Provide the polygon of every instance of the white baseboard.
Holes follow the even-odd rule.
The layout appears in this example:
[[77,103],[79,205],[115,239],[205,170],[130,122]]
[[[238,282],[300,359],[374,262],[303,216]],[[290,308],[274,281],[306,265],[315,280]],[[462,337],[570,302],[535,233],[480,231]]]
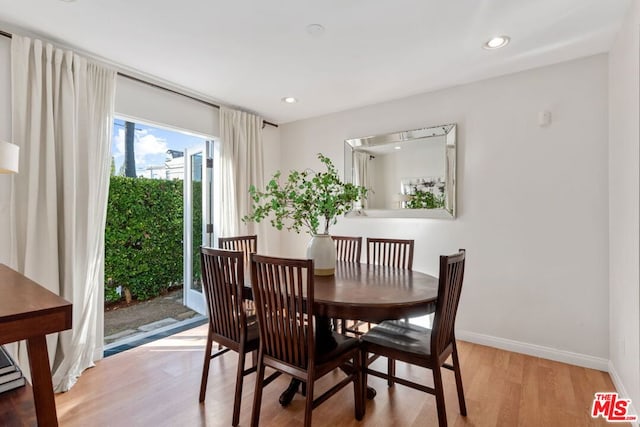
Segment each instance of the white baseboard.
[[[608,370],[613,383],[619,395],[624,398],[629,398],[629,394],[627,392],[623,382],[617,373],[613,364],[610,360],[608,366]],[[631,415],[632,414],[640,415],[636,409],[633,400],[631,406],[628,411]],[[634,427],[639,427],[640,423],[636,422],[630,424]]]
[[606,359],[558,349],[493,336],[467,331],[462,331],[456,330],[456,338],[478,344],[533,356],[602,371],[609,372],[609,361]]

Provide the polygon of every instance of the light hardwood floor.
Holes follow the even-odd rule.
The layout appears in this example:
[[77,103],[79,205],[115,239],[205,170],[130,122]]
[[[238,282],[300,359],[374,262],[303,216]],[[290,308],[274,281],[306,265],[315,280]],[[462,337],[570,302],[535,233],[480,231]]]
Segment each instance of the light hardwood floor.
[[[229,353],[212,361],[206,402],[199,405],[198,394],[206,332],[205,325],[105,359],[84,373],[71,391],[55,396],[60,426],[228,426],[231,422],[235,378],[236,354]],[[447,413],[450,426],[575,426],[608,425],[602,419],[592,420],[589,414],[594,392],[615,390],[607,373],[531,357],[460,341],[459,347],[468,413],[466,418],[459,415],[453,374],[445,369],[443,376],[446,392]],[[354,418],[352,387],[348,387],[313,411],[313,426],[437,426],[435,399],[429,395],[397,385],[389,390],[383,380],[370,377],[370,384],[379,391],[375,400],[367,402],[365,419],[358,423]],[[264,390],[261,417],[261,426],[295,426],[303,424],[304,399],[299,394],[288,408],[282,408],[277,401],[279,394],[288,384],[288,378],[282,376]],[[253,394],[254,374],[245,379],[240,425],[249,426]],[[398,363],[398,371],[414,378],[431,378],[430,372]],[[329,382],[324,380],[319,387],[326,387]],[[382,359],[375,362],[386,366]]]

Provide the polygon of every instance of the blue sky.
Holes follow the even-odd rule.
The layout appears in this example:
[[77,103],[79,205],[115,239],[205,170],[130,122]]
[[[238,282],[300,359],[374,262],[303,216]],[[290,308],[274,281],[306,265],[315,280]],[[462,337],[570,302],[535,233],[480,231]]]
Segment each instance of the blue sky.
[[[191,148],[201,145],[205,139],[195,136],[182,133],[177,131],[169,130],[140,123],[136,123],[135,130],[134,150],[136,159],[136,168],[138,172],[144,171],[148,166],[158,166],[163,165],[167,157],[166,152],[169,149],[182,151],[186,148]],[[117,175],[124,161],[125,141],[125,120],[115,118],[114,122],[111,153],[115,161],[115,170]]]

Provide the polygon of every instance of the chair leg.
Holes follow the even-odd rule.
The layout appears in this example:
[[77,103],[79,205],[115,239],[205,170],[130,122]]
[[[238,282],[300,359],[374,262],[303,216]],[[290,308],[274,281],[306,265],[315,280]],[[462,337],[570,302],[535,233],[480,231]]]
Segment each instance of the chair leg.
[[305,397],[306,397],[307,393],[307,384],[304,382],[302,382],[301,387],[301,395]]
[[393,380],[393,376],[394,378],[396,374],[395,365],[395,360],[391,358],[388,358],[388,377],[387,379],[388,387],[392,387],[396,381]]
[[236,383],[234,401],[234,406],[232,422],[232,426],[236,427],[239,423],[239,418],[240,414],[242,393],[243,385],[243,380],[244,376],[243,374],[245,362],[245,355],[244,348],[240,347],[238,354],[238,361]]
[[310,375],[308,375],[306,383],[307,385],[305,403],[304,427],[311,427],[312,423],[313,398],[314,396],[314,382]]
[[360,364],[361,370],[361,391],[363,398],[363,411],[364,409],[364,399],[366,399],[367,387],[368,375],[367,377],[368,359],[368,355],[367,351],[360,351],[361,360]]
[[460,366],[455,339],[453,341],[453,350],[452,355],[453,361],[454,373],[456,381],[456,385],[458,396],[460,411],[461,415],[466,416],[467,414],[466,406],[463,388]]
[[433,376],[435,393],[439,426],[440,427],[447,427],[447,422],[445,402],[444,395],[443,384],[441,374],[441,367],[437,365],[432,368]]
[[365,401],[364,394],[366,389],[362,385],[363,379],[362,358],[361,353],[363,352],[359,352],[354,355],[353,360],[354,368],[354,372],[352,372],[353,378],[354,393],[355,407],[355,416],[358,421],[362,420],[364,416]]
[[203,402],[205,399],[208,377],[210,363],[211,359],[212,341],[212,332],[211,327],[209,327],[204,357],[203,370],[199,398],[199,402]]
[[265,367],[263,362],[263,358],[262,351],[259,351],[258,358],[255,387],[251,421],[251,427],[258,427],[259,423],[261,404],[264,379]]

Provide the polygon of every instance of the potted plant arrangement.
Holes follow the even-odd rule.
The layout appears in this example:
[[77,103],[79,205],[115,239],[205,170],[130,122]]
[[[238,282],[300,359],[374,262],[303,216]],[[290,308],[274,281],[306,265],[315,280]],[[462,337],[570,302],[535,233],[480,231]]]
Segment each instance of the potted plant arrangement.
[[[301,171],[292,170],[283,182],[280,171],[276,172],[269,181],[264,191],[260,191],[252,185],[249,190],[253,202],[252,213],[241,220],[259,222],[270,216],[271,225],[280,230],[284,228],[300,233],[303,229],[313,236],[307,247],[307,257],[314,260],[314,275],[332,275],[335,270],[335,247],[329,233],[330,225],[335,224],[338,216],[350,211],[354,202],[366,198],[367,192],[366,188],[343,182],[340,178],[333,164],[329,158],[319,153],[318,158],[327,170],[319,173],[309,169]],[[318,232],[322,226],[322,233]]]

